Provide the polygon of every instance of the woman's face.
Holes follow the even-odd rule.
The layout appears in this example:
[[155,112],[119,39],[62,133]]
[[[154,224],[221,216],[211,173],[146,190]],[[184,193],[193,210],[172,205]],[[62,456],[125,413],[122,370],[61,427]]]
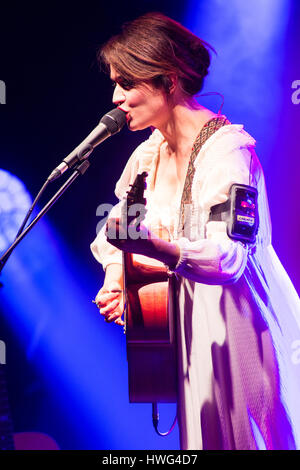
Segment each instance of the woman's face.
[[124,111],[126,114],[128,128],[133,131],[145,129],[148,127],[153,126],[159,129],[168,119],[170,111],[166,95],[162,90],[155,87],[150,83],[144,82],[134,86],[127,82],[115,72],[112,66],[111,68],[111,80],[115,83],[115,87],[112,100],[114,104]]

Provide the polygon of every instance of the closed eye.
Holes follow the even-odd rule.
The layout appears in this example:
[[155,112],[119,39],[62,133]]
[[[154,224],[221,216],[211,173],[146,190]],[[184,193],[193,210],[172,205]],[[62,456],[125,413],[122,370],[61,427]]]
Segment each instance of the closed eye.
[[124,90],[126,90],[126,91],[131,89],[135,86],[133,82],[129,80],[124,79],[120,77],[121,78],[117,78],[114,82],[113,80],[112,83],[113,88],[115,88],[117,84]]
[[128,80],[123,79],[119,81],[119,85],[125,90],[129,90],[134,87],[134,83],[133,82]]

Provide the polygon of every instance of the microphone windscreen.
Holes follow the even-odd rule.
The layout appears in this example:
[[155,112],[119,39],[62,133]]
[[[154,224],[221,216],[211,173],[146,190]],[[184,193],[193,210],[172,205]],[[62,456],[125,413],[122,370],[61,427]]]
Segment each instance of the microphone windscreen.
[[114,108],[114,109],[104,115],[100,121],[100,123],[103,123],[107,128],[111,135],[112,135],[120,131],[126,122],[126,113],[120,109],[118,108]]

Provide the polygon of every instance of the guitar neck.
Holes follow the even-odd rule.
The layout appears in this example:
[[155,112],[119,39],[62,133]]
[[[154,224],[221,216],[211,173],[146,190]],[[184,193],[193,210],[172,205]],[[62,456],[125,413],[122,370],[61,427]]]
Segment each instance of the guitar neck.
[[5,372],[5,365],[0,363],[0,450],[14,450],[13,431],[13,427],[11,418],[9,405],[7,392]]

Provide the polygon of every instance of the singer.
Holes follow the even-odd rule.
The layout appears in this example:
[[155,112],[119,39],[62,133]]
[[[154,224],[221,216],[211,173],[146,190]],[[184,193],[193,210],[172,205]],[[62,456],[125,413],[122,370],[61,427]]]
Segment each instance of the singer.
[[[153,133],[133,152],[116,186],[116,195],[120,201],[113,209],[107,224],[91,245],[92,253],[105,269],[105,281],[96,297],[97,304],[106,321],[122,325],[123,298],[122,293],[122,251],[142,255],[165,264],[176,276],[176,296],[178,383],[178,418],[181,449],[249,450],[262,449],[300,449],[299,368],[293,359],[293,352],[300,339],[300,301],[290,280],[272,247],[270,218],[263,172],[255,151],[255,140],[243,129],[243,125],[231,123],[228,117],[205,108],[196,100],[209,69],[211,46],[174,21],[158,13],[150,13],[124,25],[119,35],[112,37],[101,49],[98,60],[107,65],[114,86],[113,103],[126,113],[128,129],[135,131],[150,128]],[[124,237],[124,227],[120,222],[121,202],[137,174],[147,171],[147,211],[145,219],[140,225],[141,237],[135,240]],[[248,205],[251,215],[236,219],[250,231],[255,216],[259,222],[254,242],[242,236],[229,236],[233,221],[223,217],[226,203],[237,210],[237,199],[232,198],[232,185],[254,188],[258,195],[256,203],[243,192],[240,209]],[[157,237],[158,228],[168,234],[168,239]]]

